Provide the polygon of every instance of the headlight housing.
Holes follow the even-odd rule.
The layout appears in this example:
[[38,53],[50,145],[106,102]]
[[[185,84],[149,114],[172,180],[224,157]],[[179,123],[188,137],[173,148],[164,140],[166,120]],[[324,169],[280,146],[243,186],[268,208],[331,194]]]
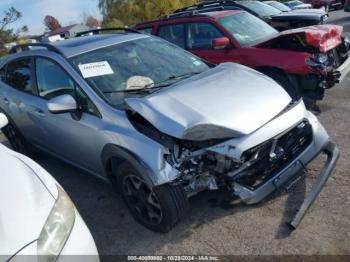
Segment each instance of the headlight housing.
[[58,256],[62,250],[69,236],[74,225],[75,219],[75,209],[74,205],[65,191],[61,187],[57,186],[58,192],[58,197],[47,219],[38,239],[37,244],[37,250],[39,257],[39,261],[52,262],[56,261]]
[[327,54],[321,53],[315,53],[317,54],[313,54],[313,55],[307,62],[308,65],[313,67],[328,66],[330,63],[331,62]]

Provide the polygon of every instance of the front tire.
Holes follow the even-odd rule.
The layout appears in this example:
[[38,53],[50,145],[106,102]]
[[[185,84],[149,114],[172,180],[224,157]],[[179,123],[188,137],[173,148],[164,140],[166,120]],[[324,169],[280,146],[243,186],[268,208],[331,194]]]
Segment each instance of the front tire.
[[277,83],[281,85],[294,101],[296,101],[300,99],[301,98],[301,94],[299,92],[293,85],[291,82],[283,72],[280,72],[272,70],[263,70],[262,73],[263,73],[275,80]]
[[124,162],[118,167],[117,178],[118,190],[121,193],[126,204],[133,216],[139,223],[153,231],[165,233],[170,231],[180,220],[185,214],[189,207],[189,202],[185,192],[181,186],[163,185],[151,188],[139,172],[128,163]]

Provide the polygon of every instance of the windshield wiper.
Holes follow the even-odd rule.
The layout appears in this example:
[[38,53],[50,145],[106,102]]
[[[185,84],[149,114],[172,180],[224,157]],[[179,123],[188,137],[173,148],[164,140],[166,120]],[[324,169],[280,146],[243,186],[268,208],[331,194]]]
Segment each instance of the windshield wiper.
[[139,93],[146,92],[146,93],[154,91],[159,89],[163,87],[169,86],[175,83],[163,84],[166,82],[173,80],[185,78],[202,73],[203,72],[191,72],[193,73],[189,73],[181,75],[175,76],[171,76],[164,80],[160,81],[156,83],[149,84],[144,86],[132,86],[135,87],[140,87],[138,88],[134,89],[118,90],[114,90],[104,91],[102,92],[106,94],[111,93]]

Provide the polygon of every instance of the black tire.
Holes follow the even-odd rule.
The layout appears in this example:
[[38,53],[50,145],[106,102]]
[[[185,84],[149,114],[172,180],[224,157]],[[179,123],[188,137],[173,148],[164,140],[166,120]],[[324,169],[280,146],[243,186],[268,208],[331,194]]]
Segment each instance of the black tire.
[[29,150],[28,149],[28,144],[20,133],[15,125],[10,121],[9,121],[8,125],[2,128],[2,131],[9,142],[13,150],[22,154],[28,154]]
[[298,100],[301,98],[301,94],[300,93],[293,85],[284,73],[282,72],[277,71],[273,70],[263,70],[262,72],[273,79],[284,88],[287,93],[289,94],[294,101]]
[[145,181],[140,173],[128,163],[124,162],[117,168],[117,178],[118,190],[121,193],[126,204],[133,216],[139,223],[153,231],[165,233],[170,231],[181,219],[186,213],[189,207],[189,202],[185,192],[181,186],[163,185],[151,188],[149,186]]
[[321,111],[317,104],[317,100],[312,99],[308,98],[303,98],[304,102],[306,109],[307,109],[317,115],[321,113]]

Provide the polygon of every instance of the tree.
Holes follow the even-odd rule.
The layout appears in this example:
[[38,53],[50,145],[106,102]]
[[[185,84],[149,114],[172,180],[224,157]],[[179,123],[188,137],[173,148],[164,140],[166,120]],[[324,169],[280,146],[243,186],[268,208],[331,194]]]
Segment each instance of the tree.
[[171,13],[177,9],[195,4],[197,0],[131,0],[99,0],[99,7],[103,15],[103,25],[108,26],[113,23],[120,22],[124,25],[134,25],[140,22],[143,22],[148,20],[159,19],[166,15]]
[[47,29],[47,30],[52,31],[56,30],[57,29],[61,28],[61,26],[59,22],[55,17],[47,15],[46,17],[45,15],[44,21],[45,22],[43,22]]
[[25,32],[29,31],[27,26],[23,26],[22,28],[17,30],[15,33],[13,29],[6,28],[10,25],[20,19],[22,15],[21,14],[18,10],[13,7],[11,7],[5,11],[4,12],[4,17],[0,19],[0,56],[1,56],[7,53],[7,51],[3,44],[15,41],[17,40],[18,36],[21,32]]
[[16,21],[22,17],[21,13],[13,7],[10,7],[8,10],[4,11],[4,17],[1,19],[0,24],[0,31],[4,31],[5,27],[10,24]]
[[100,22],[95,18],[92,16],[88,16],[85,22],[85,25],[89,27],[95,27],[95,28],[100,26]]

